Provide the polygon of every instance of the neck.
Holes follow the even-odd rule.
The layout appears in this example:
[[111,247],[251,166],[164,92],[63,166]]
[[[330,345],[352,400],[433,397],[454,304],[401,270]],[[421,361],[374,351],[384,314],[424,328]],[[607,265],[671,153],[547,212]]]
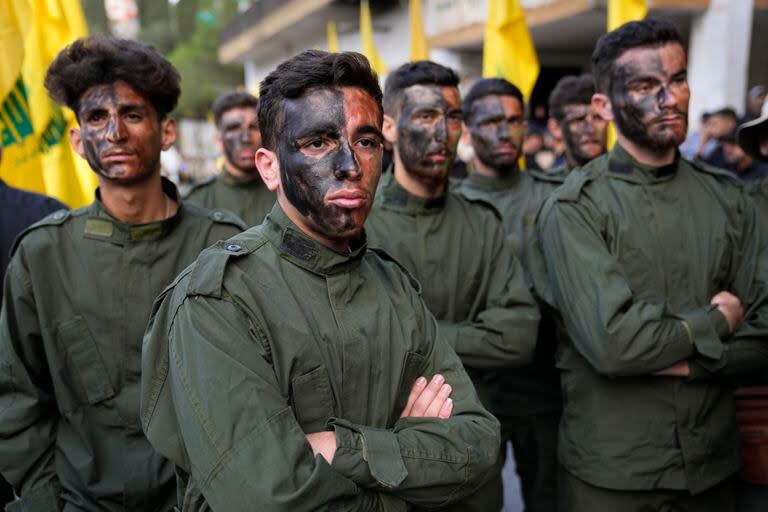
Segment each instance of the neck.
[[329,238],[313,230],[306,221],[306,219],[293,205],[280,190],[278,194],[278,204],[286,215],[302,232],[322,245],[336,252],[343,254],[349,253],[350,249],[350,238]]
[[249,181],[253,179],[258,175],[258,171],[254,170],[255,176],[253,172],[244,171],[240,169],[233,165],[230,161],[225,159],[224,161],[223,170],[228,174],[239,181]]
[[175,214],[178,208],[178,204],[170,199],[163,191],[160,173],[158,172],[144,182],[123,186],[99,176],[99,186],[101,201],[106,211],[122,222],[130,224],[141,224],[163,220]]
[[617,141],[627,153],[635,159],[638,163],[653,167],[662,167],[670,164],[674,162],[676,154],[676,148],[674,147],[662,150],[654,150],[639,146],[628,139],[619,132],[617,135]]
[[477,157],[472,157],[472,172],[493,178],[500,178],[503,176],[513,176],[518,170],[516,165],[509,169],[502,170],[485,164]]
[[398,184],[406,191],[414,196],[427,199],[437,197],[444,195],[447,185],[447,177],[443,180],[425,180],[418,177],[407,171],[397,151],[394,151],[394,177]]

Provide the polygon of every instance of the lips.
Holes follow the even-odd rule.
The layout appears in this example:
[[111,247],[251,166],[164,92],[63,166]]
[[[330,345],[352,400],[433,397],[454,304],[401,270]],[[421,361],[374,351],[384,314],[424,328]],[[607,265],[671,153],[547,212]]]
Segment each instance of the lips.
[[108,151],[103,154],[101,160],[105,162],[121,162],[130,159],[134,156],[134,152],[123,151],[119,151],[111,150],[113,151]]
[[362,207],[368,202],[369,194],[364,191],[356,189],[345,189],[332,193],[326,197],[326,202],[345,209],[354,209]]

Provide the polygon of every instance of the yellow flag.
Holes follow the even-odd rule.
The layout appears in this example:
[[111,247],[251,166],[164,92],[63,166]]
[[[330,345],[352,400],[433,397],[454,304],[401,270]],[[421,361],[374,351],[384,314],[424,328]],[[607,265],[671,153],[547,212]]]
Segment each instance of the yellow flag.
[[[609,0],[607,8],[607,30],[609,32],[618,28],[622,25],[629,22],[642,20],[646,17],[648,9],[647,0]],[[608,128],[607,140],[608,148],[612,148],[616,141],[616,134],[614,125],[612,122]]]
[[488,14],[485,30],[483,53],[483,77],[501,77],[518,86],[527,101],[529,99],[539,74],[539,63],[530,33],[525,21],[524,11],[520,4],[519,0],[488,0]]
[[360,30],[362,46],[362,53],[369,61],[374,71],[380,75],[387,72],[387,67],[377,52],[373,36],[373,26],[369,4],[369,0],[361,0],[360,13]]
[[648,7],[646,0],[609,0],[607,8],[607,30],[611,31],[630,21],[636,21],[644,19],[647,14]]
[[[22,64],[15,78],[13,89],[7,94],[0,88],[0,131],[5,149],[0,167],[0,176],[11,185],[53,196],[73,207],[78,207],[91,201],[97,180],[85,161],[75,154],[70,145],[68,132],[74,121],[74,113],[57,105],[49,99],[43,81],[48,67],[58,52],[74,40],[86,34],[86,25],[79,0],[5,0],[11,4],[17,27],[23,27],[17,33],[23,34]],[[2,66],[0,84],[5,84],[12,80],[8,67]],[[10,17],[0,16],[0,34],[5,34],[10,26],[6,24]]]
[[410,44],[410,61],[429,60],[429,47],[424,28],[422,9],[422,4],[421,0],[409,0],[409,6]]
[[328,52],[335,53],[339,51],[339,45],[336,24],[334,21],[329,21],[327,24],[327,42]]

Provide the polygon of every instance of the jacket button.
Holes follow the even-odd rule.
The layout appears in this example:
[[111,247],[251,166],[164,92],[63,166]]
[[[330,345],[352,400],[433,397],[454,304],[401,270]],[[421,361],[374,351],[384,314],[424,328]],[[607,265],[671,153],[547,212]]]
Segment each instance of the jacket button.
[[239,251],[243,248],[240,245],[232,244],[226,247],[227,250],[233,252]]
[[223,215],[221,212],[217,211],[213,213],[213,215],[214,219],[218,221],[222,220],[223,216]]

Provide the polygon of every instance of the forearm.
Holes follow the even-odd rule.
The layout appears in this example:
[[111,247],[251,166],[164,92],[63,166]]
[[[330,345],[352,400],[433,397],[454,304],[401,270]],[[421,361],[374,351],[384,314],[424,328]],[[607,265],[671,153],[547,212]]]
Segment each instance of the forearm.
[[476,368],[504,368],[524,366],[531,361],[535,347],[539,320],[538,311],[532,307],[521,307],[517,310],[491,310],[484,312],[486,318],[493,317],[493,322],[478,322],[454,323],[446,321],[438,321],[438,333],[456,352],[465,366]]
[[[455,369],[441,368],[427,368],[427,373],[440,372],[453,389],[454,413],[449,419],[425,418],[400,418],[391,429],[375,429],[341,420],[331,420],[337,436],[337,447],[332,466],[362,487],[386,489],[416,506],[437,507],[462,498],[472,492],[495,463],[500,443],[498,422],[478,402],[473,387],[455,354],[450,354]],[[449,348],[442,343],[441,351],[447,352]]]

